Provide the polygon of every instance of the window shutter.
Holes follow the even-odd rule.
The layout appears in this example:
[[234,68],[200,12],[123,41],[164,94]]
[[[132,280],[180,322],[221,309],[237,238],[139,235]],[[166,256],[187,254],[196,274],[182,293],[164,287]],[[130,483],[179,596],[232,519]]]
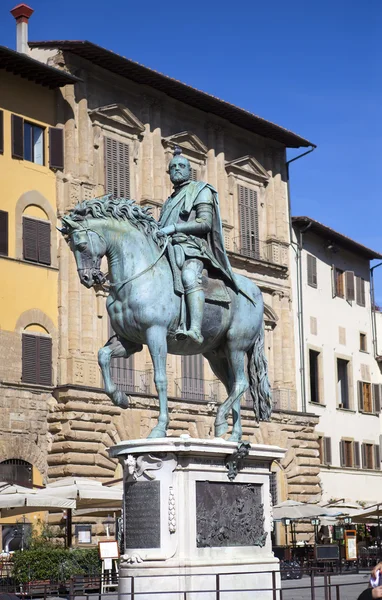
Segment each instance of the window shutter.
[[203,357],[200,353],[199,355],[187,356],[182,356],[182,392],[192,398],[199,400],[205,400],[204,391],[204,368]]
[[38,262],[38,221],[36,220],[25,217],[23,217],[23,259]]
[[354,276],[354,272],[350,271],[346,271],[345,274],[346,296],[347,301],[354,301],[355,299],[355,295]]
[[307,256],[308,284],[309,285],[313,287],[317,287],[317,258],[309,254]]
[[362,463],[362,467],[363,469],[367,468],[366,448],[366,446],[363,442],[361,445]]
[[333,264],[332,266],[332,296],[333,298],[337,296],[337,290],[336,273],[336,268]]
[[340,450],[340,464],[342,467],[345,466],[346,462],[345,461],[345,444],[344,440],[342,440],[339,442]]
[[374,445],[374,469],[379,470],[380,470],[380,449],[379,445]]
[[196,169],[192,168],[191,169],[191,178],[190,176],[191,181],[197,181],[198,179],[197,177],[198,173]]
[[50,265],[51,263],[51,227],[49,222],[37,221],[38,239],[38,262],[43,264]]
[[359,411],[363,411],[364,409],[363,387],[363,383],[362,381],[358,381],[357,383],[358,391],[358,405]]
[[238,185],[239,207],[240,232],[241,244],[241,253],[246,256],[259,258],[260,254],[259,231],[259,225],[257,199],[257,192],[244,186]]
[[[111,359],[111,373],[112,377],[119,389],[126,392],[137,391],[135,384],[134,355],[131,355],[128,359],[115,357]],[[109,318],[108,319],[108,334],[109,338],[116,334],[114,331]]]
[[24,158],[24,145],[23,124],[23,120],[21,117],[12,114],[11,122],[12,128],[12,157],[22,159]]
[[365,306],[365,280],[362,278],[357,276],[356,279],[356,300],[357,304],[361,306]]
[[64,169],[64,130],[61,128],[49,128],[49,167],[57,169]]
[[373,384],[372,386],[373,400],[373,411],[378,415],[381,409],[380,394],[380,385],[378,384]]
[[105,137],[104,140],[104,154],[105,176],[105,191],[107,194],[111,193],[114,198],[120,197],[130,199],[130,193],[129,147],[129,146],[114,139]]
[[0,255],[8,256],[8,212],[0,210]]
[[4,125],[3,112],[4,111],[0,110],[0,154],[3,154],[4,150]]
[[354,442],[353,446],[354,448],[354,465],[356,468],[360,468],[361,465],[360,460],[360,447],[359,442]]
[[331,438],[325,436],[324,441],[324,463],[327,465],[331,465],[332,463],[331,443]]
[[22,381],[28,383],[37,384],[37,351],[38,353],[37,344],[37,336],[26,334],[22,334]]
[[37,382],[43,385],[51,386],[52,382],[52,342],[51,338],[45,337],[37,337],[36,335],[38,344],[37,345],[39,350],[38,353],[38,378]]

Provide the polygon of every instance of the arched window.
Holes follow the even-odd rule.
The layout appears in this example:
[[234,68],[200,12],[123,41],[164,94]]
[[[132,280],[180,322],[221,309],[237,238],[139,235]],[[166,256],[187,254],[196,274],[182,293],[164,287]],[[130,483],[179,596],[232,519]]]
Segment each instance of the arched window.
[[1,462],[0,465],[0,481],[10,483],[14,483],[28,487],[28,486],[32,486],[33,480],[33,468],[31,464],[21,459],[8,459]]
[[46,265],[51,265],[51,225],[46,214],[40,207],[31,205],[26,208],[23,214],[22,224],[23,226],[23,258],[28,261]]
[[30,325],[22,334],[22,381],[26,383],[52,386],[52,340],[45,329],[38,325]]

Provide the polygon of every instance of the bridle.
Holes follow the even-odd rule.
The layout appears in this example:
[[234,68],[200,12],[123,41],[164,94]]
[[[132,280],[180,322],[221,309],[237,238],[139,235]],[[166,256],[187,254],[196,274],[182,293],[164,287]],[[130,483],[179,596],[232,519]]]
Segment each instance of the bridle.
[[[112,288],[119,286],[123,286],[140,277],[152,269],[163,256],[167,248],[170,238],[167,236],[165,242],[161,251],[155,260],[146,268],[142,271],[136,274],[125,280],[117,282],[109,282],[109,286]],[[106,239],[98,232],[86,226],[86,222],[85,221],[81,223],[86,233],[89,245],[93,256],[94,256],[94,249],[91,237],[88,234],[92,232],[99,236],[105,243],[106,247],[107,245]],[[94,276],[94,272],[98,274],[99,270],[96,265],[96,260],[94,257],[92,260],[92,266],[93,278]],[[77,272],[85,271],[85,268],[77,268]],[[68,237],[70,237],[75,232],[73,231]]]

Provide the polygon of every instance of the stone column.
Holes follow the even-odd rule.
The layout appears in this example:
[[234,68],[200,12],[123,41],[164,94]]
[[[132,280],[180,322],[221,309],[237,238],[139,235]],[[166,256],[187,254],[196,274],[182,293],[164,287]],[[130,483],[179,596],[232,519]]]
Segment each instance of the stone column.
[[142,99],[144,103],[142,113],[143,122],[145,126],[145,131],[143,135],[142,144],[141,180],[141,196],[140,201],[152,201],[154,197],[153,174],[153,143],[151,130],[152,120],[151,116],[152,112],[151,108],[152,104],[152,98],[146,96]]
[[216,188],[217,188],[217,170],[215,150],[216,139],[215,136],[215,128],[213,124],[209,123],[207,124],[208,134],[208,141],[207,162],[207,166],[208,182]]

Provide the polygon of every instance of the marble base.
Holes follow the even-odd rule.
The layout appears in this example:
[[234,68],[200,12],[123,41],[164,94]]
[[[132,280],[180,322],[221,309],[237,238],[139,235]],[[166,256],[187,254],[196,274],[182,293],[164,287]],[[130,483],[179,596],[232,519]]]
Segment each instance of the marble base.
[[275,577],[279,588],[279,563],[272,553],[270,534],[272,527],[271,501],[269,483],[271,462],[283,457],[285,451],[275,446],[251,445],[247,456],[238,464],[239,470],[231,482],[227,464],[237,450],[239,444],[218,438],[200,440],[183,435],[178,438],[151,439],[124,441],[108,450],[110,455],[119,459],[123,467],[124,477],[124,552],[121,556],[119,594],[121,600],[130,600],[133,590],[139,600],[183,600],[185,590],[188,600],[215,600],[217,583],[220,588],[220,600],[273,600],[272,583]]

